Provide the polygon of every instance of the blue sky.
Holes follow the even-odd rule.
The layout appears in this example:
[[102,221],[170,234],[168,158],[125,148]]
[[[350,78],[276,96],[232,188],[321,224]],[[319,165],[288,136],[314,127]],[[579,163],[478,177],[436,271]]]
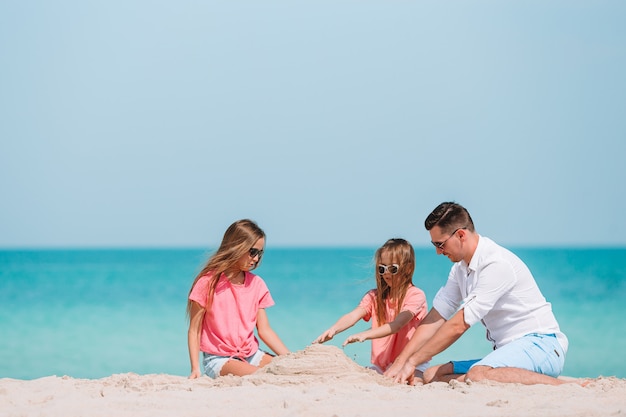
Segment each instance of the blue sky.
[[268,246],[377,246],[389,237],[402,236],[419,246],[429,244],[422,220],[439,202],[453,200],[469,208],[479,232],[507,245],[626,246],[625,194],[626,116],[626,4],[622,1],[425,1],[145,1],[2,1],[0,9],[0,247],[203,247],[216,245],[230,222],[243,217],[255,219],[268,234]]

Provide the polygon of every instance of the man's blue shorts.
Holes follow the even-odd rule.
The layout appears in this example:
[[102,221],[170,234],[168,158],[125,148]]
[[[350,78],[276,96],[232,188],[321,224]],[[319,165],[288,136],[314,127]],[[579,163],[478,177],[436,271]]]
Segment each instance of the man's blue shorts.
[[455,374],[465,374],[472,366],[488,366],[493,368],[506,367],[520,368],[547,375],[557,377],[561,374],[564,365],[565,355],[562,348],[557,339],[555,334],[539,334],[533,333],[511,342],[504,346],[495,350],[480,360],[456,361],[452,361]]

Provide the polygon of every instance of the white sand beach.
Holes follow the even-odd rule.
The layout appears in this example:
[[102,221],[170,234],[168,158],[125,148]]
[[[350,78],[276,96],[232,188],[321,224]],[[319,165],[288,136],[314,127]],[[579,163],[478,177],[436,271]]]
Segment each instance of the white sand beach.
[[186,377],[161,374],[139,375],[131,373],[114,375],[100,379],[77,379],[65,376],[51,376],[33,380],[0,379],[0,416],[146,416],[197,416],[226,417],[291,416],[332,417],[402,415],[452,416],[605,416],[626,414],[626,380],[612,377],[597,377],[584,388],[574,383],[556,387],[540,385],[532,386],[492,383],[437,383],[415,386],[398,385],[354,363],[338,347],[322,345],[312,345],[303,350],[276,358],[272,364],[252,375],[244,377],[223,377],[215,380],[205,377],[190,381]]

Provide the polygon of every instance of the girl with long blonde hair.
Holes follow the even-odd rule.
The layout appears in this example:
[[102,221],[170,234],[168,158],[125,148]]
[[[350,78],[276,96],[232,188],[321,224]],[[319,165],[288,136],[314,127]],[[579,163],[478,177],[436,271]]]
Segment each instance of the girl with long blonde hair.
[[[403,239],[396,238],[389,240],[377,250],[374,257],[376,268],[375,278],[376,288],[368,291],[354,310],[341,317],[336,323],[318,337],[313,343],[323,343],[331,339],[337,334],[351,327],[361,319],[372,322],[371,329],[348,336],[343,345],[372,339],[371,360],[374,369],[382,373],[389,367],[408,342],[427,313],[427,302],[424,292],[413,285],[412,279],[415,267],[415,256],[413,248],[409,242]],[[428,363],[417,365],[416,376],[420,377]]]
[[[250,272],[259,265],[264,251],[265,233],[254,221],[244,219],[235,222],[226,230],[220,246],[196,277],[189,292],[187,306],[187,312],[189,319],[188,344],[191,369],[190,379],[198,378],[204,373],[213,378],[223,375],[231,374],[240,376],[250,374],[271,361],[272,355],[261,350],[254,333],[255,326],[260,339],[276,354],[281,355],[289,352],[281,340],[271,327],[265,309],[275,304],[264,281],[258,276]],[[202,353],[202,368],[200,362],[200,353]]]

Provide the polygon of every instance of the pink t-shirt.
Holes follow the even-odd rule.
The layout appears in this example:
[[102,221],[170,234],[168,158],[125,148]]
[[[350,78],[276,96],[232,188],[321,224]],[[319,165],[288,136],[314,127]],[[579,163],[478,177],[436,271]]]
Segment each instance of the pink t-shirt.
[[[210,309],[206,311],[202,324],[200,343],[200,350],[207,353],[221,356],[248,357],[255,353],[259,349],[259,344],[254,334],[258,310],[272,306],[274,302],[265,282],[258,276],[246,271],[243,285],[232,285],[223,274],[216,288]],[[206,309],[209,285],[212,275],[208,274],[200,278],[192,289],[189,299],[196,302]]]
[[[427,302],[424,292],[420,289],[411,285],[408,289],[400,311],[408,311],[413,314],[413,318],[396,333],[388,336],[371,340],[372,343],[371,362],[383,371],[392,363],[409,341],[416,329],[427,314]],[[362,318],[366,321],[372,320],[372,328],[380,327],[376,315],[376,289],[368,291],[362,299],[359,306],[365,309],[368,313]],[[393,321],[399,313],[394,310],[389,304],[389,300],[387,300],[387,310],[390,316],[389,321]]]

